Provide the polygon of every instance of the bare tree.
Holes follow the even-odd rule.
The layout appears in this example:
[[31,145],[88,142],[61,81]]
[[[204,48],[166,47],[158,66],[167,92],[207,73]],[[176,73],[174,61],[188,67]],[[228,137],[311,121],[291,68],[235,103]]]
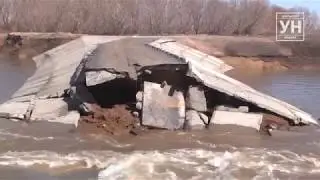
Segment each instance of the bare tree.
[[[102,34],[110,34],[114,35],[123,34],[197,34],[202,33],[209,34],[246,35],[261,34],[267,32],[275,32],[274,28],[275,8],[270,6],[267,0],[93,0],[10,0],[0,0],[0,28],[16,31],[29,31],[52,32],[63,31],[77,33]],[[304,11],[306,15],[306,28],[307,32],[316,31],[319,26],[317,14],[301,8],[296,10]]]
[[206,4],[206,1],[204,0],[197,1],[191,0],[185,0],[185,4],[186,12],[188,13],[190,17],[191,25],[192,29],[195,34],[198,34],[201,28],[201,24],[203,19],[204,12]]
[[0,3],[0,14],[1,26],[5,29],[9,30],[10,28],[10,22],[12,21],[10,21],[12,17],[11,16],[13,8],[13,3],[14,5],[13,1],[7,0],[1,0]]

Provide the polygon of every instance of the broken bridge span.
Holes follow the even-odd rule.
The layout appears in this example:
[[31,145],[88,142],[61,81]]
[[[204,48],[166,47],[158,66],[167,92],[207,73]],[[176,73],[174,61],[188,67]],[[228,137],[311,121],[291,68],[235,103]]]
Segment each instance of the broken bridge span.
[[[0,113],[2,117],[33,121],[43,120],[77,125],[81,115],[92,112],[91,104],[99,104],[106,109],[118,104],[125,104],[130,106],[130,110],[138,118],[141,125],[155,128],[172,129],[182,129],[187,123],[196,124],[209,125],[218,106],[226,105],[236,109],[240,107],[248,107],[248,112],[238,112],[237,117],[244,113],[254,113],[252,123],[254,128],[261,124],[262,114],[266,113],[275,115],[293,125],[306,124],[318,124],[317,120],[307,113],[285,102],[262,93],[224,74],[233,68],[217,58],[181,44],[173,39],[164,37],[83,36],[39,55],[33,58],[38,69],[11,98],[8,102],[0,105]],[[219,122],[224,120],[220,118]]]

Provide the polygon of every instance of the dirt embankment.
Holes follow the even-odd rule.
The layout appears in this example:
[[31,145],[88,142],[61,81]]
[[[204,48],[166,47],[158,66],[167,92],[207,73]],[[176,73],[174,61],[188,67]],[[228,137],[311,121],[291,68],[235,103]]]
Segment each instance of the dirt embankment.
[[297,68],[301,67],[306,70],[319,69],[320,69],[320,33],[309,35],[306,36],[304,41],[302,42],[279,42],[280,45],[284,47],[289,48],[292,50],[293,55],[289,58],[289,62],[292,67]]
[[49,33],[11,33],[9,34],[0,34],[0,57],[11,57],[15,59],[23,60],[30,59],[35,56],[46,51],[72,40],[78,36],[74,36],[76,35]]
[[198,37],[191,37],[178,39],[183,43],[187,45],[211,55],[219,57],[238,70],[251,71],[281,71],[289,69],[302,69],[306,70],[313,69],[320,69],[320,55],[317,50],[320,48],[320,40],[312,40],[308,39],[304,42],[279,43],[267,38],[253,37],[243,37],[221,36],[200,36]]
[[[180,36],[177,40],[189,46],[209,54],[219,57],[240,71],[242,70],[249,71],[280,71],[290,69],[302,69],[306,70],[315,69],[320,69],[320,35],[308,36],[304,42],[275,42],[272,38],[254,37],[248,37],[244,36],[240,37],[230,36],[215,36],[202,35],[198,36]],[[7,44],[6,39],[8,34],[0,34],[0,57],[12,57],[21,60],[30,59],[35,56],[48,50],[81,36],[80,34],[60,33],[20,33],[16,32],[11,34],[22,37],[22,42],[21,46],[13,46]]]

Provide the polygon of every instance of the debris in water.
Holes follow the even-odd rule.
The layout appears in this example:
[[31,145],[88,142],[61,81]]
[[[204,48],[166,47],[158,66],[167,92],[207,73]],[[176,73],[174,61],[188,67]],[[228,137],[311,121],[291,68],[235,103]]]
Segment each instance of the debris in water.
[[174,91],[173,95],[170,97],[171,86],[166,86],[162,88],[160,84],[153,83],[149,82],[144,82],[144,91],[142,117],[142,125],[158,128],[165,129],[173,130],[177,129],[181,129],[185,118],[185,103],[183,93],[178,91]]
[[207,107],[205,94],[203,89],[198,86],[195,87],[191,86],[188,89],[186,97],[186,108],[189,109],[193,109],[197,111],[204,112],[206,112],[207,111]]
[[240,112],[224,111],[220,111],[218,110],[214,112],[211,119],[211,123],[215,124],[226,125],[236,125],[253,128],[259,131],[262,122],[263,116],[262,114],[254,113],[244,113]]
[[[187,110],[186,113],[186,117],[184,125],[184,129],[186,130],[195,129],[204,129],[206,124],[208,124],[208,121],[205,121],[203,115],[199,115],[201,114],[194,110]],[[200,117],[202,116],[203,118]]]

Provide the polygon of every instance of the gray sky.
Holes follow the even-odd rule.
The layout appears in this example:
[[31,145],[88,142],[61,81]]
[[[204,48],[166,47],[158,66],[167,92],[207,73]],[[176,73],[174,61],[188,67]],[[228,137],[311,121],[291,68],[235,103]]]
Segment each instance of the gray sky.
[[270,0],[271,3],[274,4],[282,6],[286,8],[297,7],[297,6],[302,7],[306,7],[310,9],[312,11],[316,11],[319,15],[320,13],[320,0]]

